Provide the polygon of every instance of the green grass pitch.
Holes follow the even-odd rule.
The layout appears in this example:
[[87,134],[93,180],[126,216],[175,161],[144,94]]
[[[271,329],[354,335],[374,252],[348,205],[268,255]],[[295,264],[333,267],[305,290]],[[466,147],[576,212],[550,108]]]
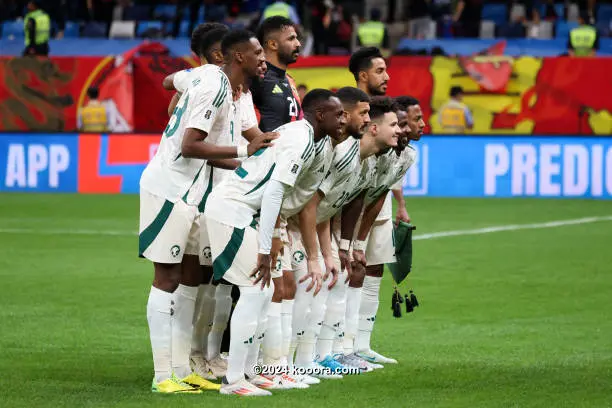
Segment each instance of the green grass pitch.
[[[392,287],[388,274],[384,282],[373,342],[374,349],[399,359],[399,365],[338,381],[326,381],[307,390],[278,391],[272,398],[240,399],[217,394],[164,396],[151,394],[152,362],[144,309],[152,277],[152,265],[136,257],[138,213],[138,196],[2,194],[0,198],[0,406],[5,407],[277,407],[607,407],[612,406],[612,221],[415,241],[414,269],[408,280],[422,304],[415,312],[394,320],[389,306]],[[525,224],[612,214],[610,201],[456,199],[407,198],[408,209],[419,234],[511,224]]]

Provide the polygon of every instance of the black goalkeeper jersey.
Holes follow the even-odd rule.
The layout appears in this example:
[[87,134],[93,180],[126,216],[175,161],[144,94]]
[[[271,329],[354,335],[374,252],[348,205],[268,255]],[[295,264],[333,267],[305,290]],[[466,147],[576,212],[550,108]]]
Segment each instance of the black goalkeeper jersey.
[[263,80],[258,78],[252,82],[250,89],[253,97],[254,104],[258,112],[259,120],[259,128],[264,132],[269,132],[285,124],[302,118],[301,102],[298,95],[293,79],[283,70],[267,62],[267,70]]

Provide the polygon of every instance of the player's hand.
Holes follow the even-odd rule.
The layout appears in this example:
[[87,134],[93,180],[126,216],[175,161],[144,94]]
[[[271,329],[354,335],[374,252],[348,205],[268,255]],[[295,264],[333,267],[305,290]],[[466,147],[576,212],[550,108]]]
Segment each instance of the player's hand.
[[265,286],[269,287],[271,279],[271,272],[272,260],[271,255],[267,254],[258,254],[257,262],[257,266],[252,272],[250,276],[253,277],[257,275],[254,285],[256,285],[261,281],[261,289],[263,290]]
[[365,255],[364,251],[360,250],[353,250],[353,261],[362,265],[365,267],[367,264],[366,256]]
[[281,239],[279,238],[273,238],[272,241],[272,245],[270,254],[271,256],[272,261],[272,265],[276,265],[278,258],[279,255],[283,255],[284,251],[284,246]]
[[396,214],[396,225],[399,225],[399,221],[409,223],[411,220],[409,215],[405,207],[398,207]]
[[307,267],[308,273],[301,279],[300,279],[299,283],[304,283],[307,279],[311,279],[310,285],[306,288],[306,292],[308,292],[314,288],[313,296],[316,296],[319,292],[322,286],[323,278],[318,259],[308,259],[307,263]]
[[350,278],[352,274],[352,269],[351,262],[348,251],[344,250],[340,250],[338,251],[341,267],[341,271],[347,270],[347,276],[345,280],[345,283],[349,282]]
[[324,262],[326,269],[326,271],[323,277],[324,283],[328,278],[331,272],[332,275],[332,279],[328,286],[330,290],[334,287],[337,282],[339,272],[332,257],[329,256],[324,257]]
[[248,156],[251,156],[260,149],[263,148],[272,146],[271,141],[279,137],[279,132],[267,132],[261,134],[253,139],[248,145],[247,148]]

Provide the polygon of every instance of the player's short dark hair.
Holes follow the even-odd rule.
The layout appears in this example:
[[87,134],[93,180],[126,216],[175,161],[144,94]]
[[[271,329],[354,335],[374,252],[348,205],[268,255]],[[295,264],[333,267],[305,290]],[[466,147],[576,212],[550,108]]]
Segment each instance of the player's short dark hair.
[[363,91],[357,88],[353,87],[344,87],[336,90],[336,95],[345,106],[354,106],[360,102],[370,102],[370,97]]
[[[209,23],[203,23],[196,26],[192,33],[191,37],[190,48],[196,55],[205,57],[208,52],[211,45],[217,42],[221,41],[222,37],[229,31],[228,27],[223,24],[215,22],[211,22]],[[215,39],[209,36],[214,32],[216,32]]]
[[299,84],[297,87],[297,89],[308,89],[307,85],[303,84]]
[[370,99],[370,110],[369,114],[372,121],[382,118],[385,114],[391,112],[395,112],[398,110],[398,106],[397,106],[392,98],[385,96],[377,96]]
[[99,95],[99,91],[98,88],[94,87],[90,87],[87,91],[87,95],[89,98],[90,99],[98,99]]
[[227,57],[232,49],[237,45],[249,42],[249,41],[256,36],[249,30],[240,29],[230,31],[223,37],[221,46],[223,55]]
[[376,58],[383,58],[380,50],[376,47],[366,47],[358,50],[351,55],[349,62],[349,70],[354,76],[355,80],[358,80],[359,73],[368,69],[372,66],[372,60]]
[[322,103],[328,100],[332,97],[336,96],[332,91],[325,89],[317,88],[310,91],[305,95],[301,105],[304,112],[312,112]]
[[415,98],[411,96],[406,95],[404,96],[400,96],[395,98],[395,102],[398,106],[400,110],[407,111],[410,106],[418,105],[419,101]]
[[450,95],[451,97],[455,97],[460,95],[464,93],[463,88],[460,86],[452,86],[450,90]]
[[295,27],[293,21],[285,17],[279,16],[275,16],[265,19],[259,26],[257,32],[257,37],[261,44],[265,47],[265,44],[271,34],[280,31],[285,27]]

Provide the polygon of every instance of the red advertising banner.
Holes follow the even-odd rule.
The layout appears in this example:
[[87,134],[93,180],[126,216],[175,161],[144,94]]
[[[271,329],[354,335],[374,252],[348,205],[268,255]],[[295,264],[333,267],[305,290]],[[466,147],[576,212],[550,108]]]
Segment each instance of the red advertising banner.
[[[485,56],[477,56],[463,60],[441,57],[392,57],[388,60],[390,79],[388,93],[392,96],[408,94],[420,100],[431,133],[444,133],[438,123],[437,110],[449,100],[449,91],[452,86],[462,86],[465,91],[464,101],[473,113],[475,127],[467,133],[488,134],[612,134],[612,83],[608,77],[612,69],[612,58],[583,59],[566,57],[548,58],[512,58],[500,55],[497,48]],[[33,58],[0,58],[0,131],[34,131],[55,132],[76,130],[77,109],[87,102],[86,91],[91,85],[100,88],[102,98],[113,107],[118,128],[138,132],[161,133],[168,119],[167,109],[172,93],[162,89],[161,82],[166,75],[194,64],[190,59],[168,57],[162,54],[130,57],[128,64],[124,56],[100,58],[96,57],[39,59]],[[335,89],[356,84],[348,69],[348,57],[310,57],[301,59],[289,69],[297,84],[305,84],[310,89],[318,87]]]

